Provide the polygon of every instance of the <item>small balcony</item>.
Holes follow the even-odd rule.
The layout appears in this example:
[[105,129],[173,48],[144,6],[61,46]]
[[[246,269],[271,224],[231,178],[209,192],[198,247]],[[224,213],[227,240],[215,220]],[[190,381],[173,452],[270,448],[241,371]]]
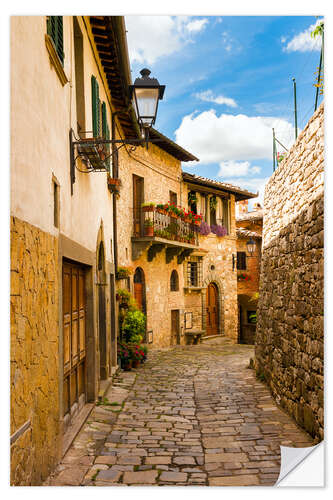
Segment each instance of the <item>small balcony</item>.
[[133,260],[138,259],[144,250],[148,249],[148,261],[152,261],[159,252],[166,248],[166,263],[170,263],[176,255],[178,264],[182,263],[192,252],[198,248],[198,226],[193,222],[161,209],[147,206],[134,209],[133,220],[132,254]]

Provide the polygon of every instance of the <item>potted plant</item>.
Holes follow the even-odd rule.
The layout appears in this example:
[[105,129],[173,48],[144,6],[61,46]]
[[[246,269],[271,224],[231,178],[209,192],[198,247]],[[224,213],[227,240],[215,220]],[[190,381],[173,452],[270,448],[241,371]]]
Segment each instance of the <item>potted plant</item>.
[[129,277],[132,273],[132,269],[125,267],[119,266],[117,270],[116,277],[117,280],[125,279]]
[[116,299],[120,302],[120,306],[123,307],[127,308],[129,304],[131,297],[131,296],[130,292],[126,289],[118,289],[116,295]]
[[141,345],[143,354],[142,356],[141,363],[144,363],[146,361],[148,353],[148,347],[146,346],[142,346]]
[[149,218],[145,220],[144,223],[145,236],[154,236],[154,224],[152,219]]
[[168,214],[167,213],[167,211],[165,207],[165,204],[157,204],[156,206],[156,210],[160,213],[164,215]]
[[118,344],[118,356],[120,360],[121,366],[121,368],[125,370],[126,371],[130,371],[132,367],[132,362],[131,351],[130,347],[126,344],[124,343],[120,343],[122,344]]
[[145,212],[150,212],[154,211],[155,203],[151,202],[146,202],[148,203],[142,203],[141,208],[142,206],[142,211]]
[[138,368],[140,364],[141,360],[143,356],[143,353],[139,344],[132,344],[131,348],[132,366],[134,368]]
[[108,184],[108,185],[113,186],[120,186],[121,182],[122,181],[118,178],[111,177],[109,174],[107,178]]

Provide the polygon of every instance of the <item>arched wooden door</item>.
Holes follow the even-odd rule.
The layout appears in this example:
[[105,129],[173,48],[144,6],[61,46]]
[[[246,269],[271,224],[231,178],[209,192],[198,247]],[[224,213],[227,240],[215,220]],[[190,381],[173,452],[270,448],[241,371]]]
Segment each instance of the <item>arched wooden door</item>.
[[143,270],[141,268],[137,268],[134,275],[134,297],[136,301],[138,307],[144,314],[146,311],[146,306],[145,308],[146,303],[145,298],[145,279]]
[[219,333],[218,322],[218,291],[217,287],[214,283],[210,283],[207,288],[206,297],[206,335],[216,335]]

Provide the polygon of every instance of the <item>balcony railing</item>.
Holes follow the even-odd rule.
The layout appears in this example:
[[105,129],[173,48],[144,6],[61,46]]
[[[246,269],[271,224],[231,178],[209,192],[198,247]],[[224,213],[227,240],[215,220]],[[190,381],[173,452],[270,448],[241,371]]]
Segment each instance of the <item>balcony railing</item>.
[[160,238],[172,241],[184,243],[191,245],[198,245],[198,226],[192,222],[177,216],[173,216],[170,212],[163,211],[155,207],[147,209],[147,207],[142,207],[134,209],[134,230],[133,235],[138,238],[145,237],[149,237]]

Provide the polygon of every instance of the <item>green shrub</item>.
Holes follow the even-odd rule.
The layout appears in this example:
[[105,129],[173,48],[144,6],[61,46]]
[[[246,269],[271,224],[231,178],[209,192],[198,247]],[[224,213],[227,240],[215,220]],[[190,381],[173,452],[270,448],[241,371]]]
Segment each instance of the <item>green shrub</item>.
[[137,310],[129,310],[124,319],[122,326],[122,335],[126,342],[132,342],[132,337],[138,336],[143,337],[145,333],[146,321],[146,317],[141,311]]

